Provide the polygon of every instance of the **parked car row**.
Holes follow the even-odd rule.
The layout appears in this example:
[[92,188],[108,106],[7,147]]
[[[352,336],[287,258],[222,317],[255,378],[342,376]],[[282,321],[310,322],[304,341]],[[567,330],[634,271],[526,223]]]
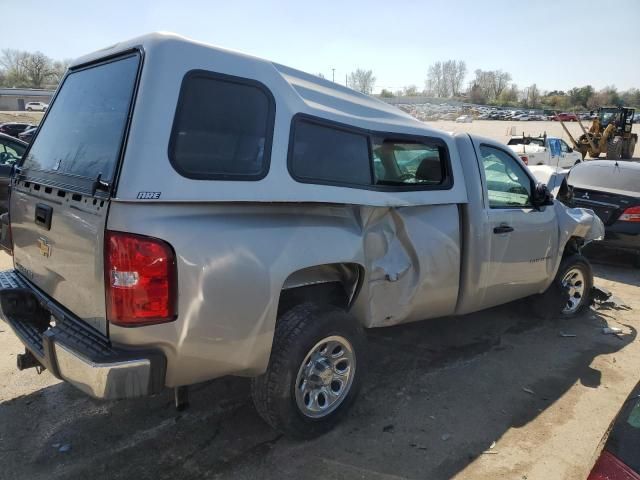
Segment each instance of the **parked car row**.
[[19,139],[18,135],[22,133],[29,129],[35,127],[35,125],[30,123],[18,122],[8,122],[0,124],[0,133],[14,137]]

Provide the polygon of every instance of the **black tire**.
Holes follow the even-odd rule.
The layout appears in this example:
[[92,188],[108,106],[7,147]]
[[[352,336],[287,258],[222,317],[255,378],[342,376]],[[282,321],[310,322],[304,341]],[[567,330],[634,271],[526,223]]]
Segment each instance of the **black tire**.
[[[563,317],[572,317],[578,315],[590,306],[591,302],[591,292],[593,285],[593,274],[591,265],[587,258],[580,254],[574,254],[564,258],[561,263],[552,287],[556,289],[562,293],[561,297],[563,301],[560,307],[560,315]],[[578,307],[571,311],[565,311],[564,309],[569,306],[569,298],[567,288],[563,283],[565,276],[574,269],[579,270],[582,274],[584,279],[584,283]]]
[[606,159],[611,160],[617,160],[621,159],[622,155],[623,137],[617,136],[610,140],[607,145]]
[[632,159],[634,154],[636,143],[636,139],[632,137],[632,138],[627,139],[624,143],[622,150],[622,158],[625,159]]
[[[363,330],[355,318],[343,310],[332,306],[321,306],[311,303],[305,303],[293,307],[283,314],[277,322],[269,364],[266,373],[252,380],[252,396],[257,411],[268,424],[278,431],[292,437],[306,439],[318,436],[330,430],[346,412],[356,397],[364,375],[366,366],[366,338]],[[319,418],[314,418],[304,413],[302,408],[298,406],[295,389],[299,372],[315,346],[325,339],[332,336],[342,337],[350,343],[355,360],[352,380],[342,399],[332,411]]]
[[28,111],[32,111],[32,108],[28,107],[30,108],[25,109]]

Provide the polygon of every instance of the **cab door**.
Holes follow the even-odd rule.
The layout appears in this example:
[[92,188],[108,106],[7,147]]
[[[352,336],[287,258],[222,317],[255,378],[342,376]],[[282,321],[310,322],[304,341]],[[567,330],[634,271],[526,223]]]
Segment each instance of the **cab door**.
[[488,261],[483,271],[483,285],[485,293],[485,306],[496,305],[541,292],[546,286],[553,273],[554,262],[558,253],[557,248],[559,235],[556,215],[553,206],[534,208],[532,198],[535,182],[521,162],[505,150],[496,145],[480,144],[475,148],[479,155],[484,186],[486,221],[486,235],[490,238]]
[[571,148],[564,140],[560,139],[561,155],[561,166],[564,168],[570,168],[574,166],[578,162],[582,161],[582,155]]

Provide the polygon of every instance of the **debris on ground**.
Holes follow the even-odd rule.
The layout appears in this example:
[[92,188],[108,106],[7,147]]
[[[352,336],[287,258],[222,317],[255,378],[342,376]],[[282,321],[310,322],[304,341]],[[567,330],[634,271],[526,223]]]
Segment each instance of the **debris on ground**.
[[622,329],[617,327],[605,327],[602,329],[602,333],[605,334],[612,334],[617,335],[622,333]]
[[532,395],[535,395],[534,391],[529,388],[525,387],[522,387],[522,389],[523,391]]
[[389,424],[389,425],[384,426],[382,430],[386,433],[393,433],[394,429],[394,425],[393,424]]
[[69,444],[62,444],[58,449],[58,451],[63,453],[71,450],[71,445]]
[[451,438],[451,434],[447,433],[446,433],[442,435],[441,438],[442,441],[446,441],[450,439]]
[[425,446],[420,444],[412,443],[409,445],[414,448],[416,448],[420,450],[425,450],[425,452],[428,448]]
[[615,309],[616,310],[631,310],[631,307],[619,298],[613,295],[611,291],[601,287],[594,286],[592,289],[592,297],[594,306],[599,310]]
[[577,336],[576,334],[567,333],[563,332],[560,332],[559,335],[560,337],[567,338],[573,338]]

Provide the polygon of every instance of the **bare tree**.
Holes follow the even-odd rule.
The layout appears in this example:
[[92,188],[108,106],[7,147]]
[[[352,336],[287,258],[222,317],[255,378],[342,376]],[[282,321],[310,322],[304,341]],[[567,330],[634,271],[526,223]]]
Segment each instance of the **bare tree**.
[[353,89],[365,94],[370,94],[372,93],[376,78],[373,74],[372,70],[363,70],[359,68],[354,72],[350,72],[348,79],[348,86]]
[[11,49],[3,49],[0,56],[0,65],[4,69],[5,83],[10,86],[28,86],[28,79],[25,68],[26,62],[29,55],[28,52]]
[[416,85],[411,85],[403,87],[403,95],[406,96],[415,96],[419,95],[418,89]]
[[540,95],[540,91],[535,83],[525,89],[523,93],[524,93],[523,103],[528,107],[533,108],[537,108],[539,105]]
[[508,86],[511,80],[511,75],[507,72],[503,72],[502,70],[488,71],[478,69],[474,71],[475,76],[472,85],[476,85],[478,89],[482,92],[482,96],[488,101],[492,101],[498,99]]
[[[65,59],[61,61],[54,61],[52,65],[52,73],[51,78],[56,84],[60,82],[65,74],[71,62],[71,59]],[[320,77],[323,74],[319,74]]]
[[25,72],[32,86],[36,88],[41,88],[46,79],[50,78],[54,73],[52,60],[41,52],[35,52],[27,56],[24,66]]
[[493,74],[493,94],[494,98],[498,98],[501,94],[507,87],[512,79],[511,75],[507,72],[503,72],[502,70],[497,70],[492,72]]
[[459,96],[467,71],[466,65],[465,61],[448,60],[444,61],[438,61],[429,66],[427,77],[425,84],[427,94],[439,97]]

